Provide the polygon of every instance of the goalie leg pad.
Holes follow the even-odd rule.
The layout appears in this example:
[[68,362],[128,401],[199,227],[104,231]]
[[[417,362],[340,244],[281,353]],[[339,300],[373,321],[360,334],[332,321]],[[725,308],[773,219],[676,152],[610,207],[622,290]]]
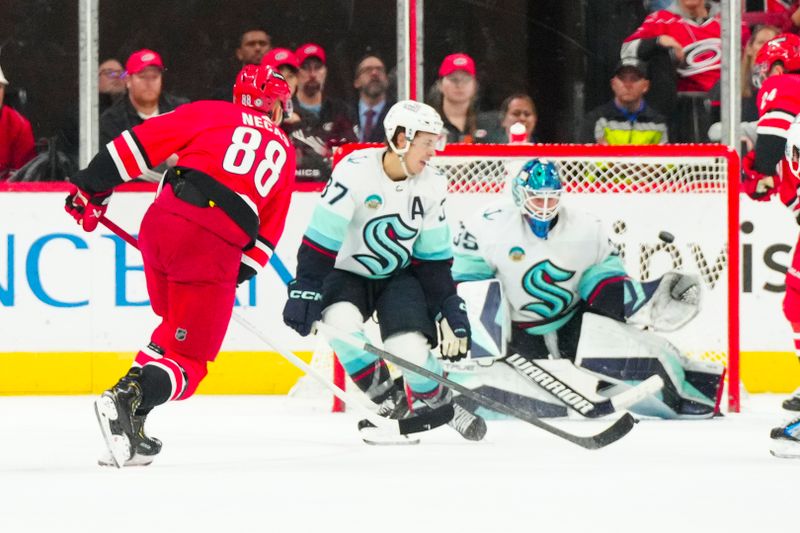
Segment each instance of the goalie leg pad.
[[469,354],[469,358],[483,362],[490,362],[504,356],[510,329],[510,315],[507,308],[507,304],[503,296],[502,286],[499,280],[493,279],[480,281],[467,281],[459,283],[457,290],[459,295],[465,302],[472,332],[471,336],[472,346]]
[[643,415],[673,418],[707,418],[714,415],[717,393],[722,384],[724,366],[719,363],[707,361],[696,361],[686,358],[673,344],[659,336],[601,316],[587,313],[584,317],[575,364],[594,373],[600,378],[613,384],[620,384],[643,380],[653,375],[659,375],[664,381],[664,390],[653,399],[666,405],[667,409],[654,409],[647,406],[646,402],[634,405],[631,410]]

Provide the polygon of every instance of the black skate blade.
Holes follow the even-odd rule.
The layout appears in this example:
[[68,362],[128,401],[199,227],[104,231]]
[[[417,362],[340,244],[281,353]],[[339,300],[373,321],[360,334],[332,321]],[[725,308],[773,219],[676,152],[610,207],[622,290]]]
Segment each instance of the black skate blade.
[[359,420],[358,428],[364,443],[375,446],[397,446],[416,445],[420,443],[419,438],[412,438],[406,435],[379,428],[367,419]]

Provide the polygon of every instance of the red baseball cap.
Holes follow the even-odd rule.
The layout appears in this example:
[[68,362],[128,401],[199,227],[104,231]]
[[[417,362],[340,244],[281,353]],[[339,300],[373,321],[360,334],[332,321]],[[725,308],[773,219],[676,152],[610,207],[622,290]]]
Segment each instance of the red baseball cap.
[[126,70],[128,74],[135,74],[147,67],[152,66],[159,68],[160,70],[164,70],[163,63],[160,54],[148,49],[142,49],[131,54],[126,63]]
[[296,70],[300,69],[300,64],[294,52],[285,48],[274,48],[264,55],[261,62],[261,65],[267,65],[277,70],[281,65],[287,65]]
[[309,57],[317,57],[324,65],[326,62],[326,56],[323,48],[317,44],[311,43],[307,43],[297,48],[295,54],[298,62],[301,66]]
[[444,77],[449,75],[458,70],[462,70],[474,77],[476,72],[474,60],[469,56],[463,53],[455,53],[445,57],[439,69],[439,77]]

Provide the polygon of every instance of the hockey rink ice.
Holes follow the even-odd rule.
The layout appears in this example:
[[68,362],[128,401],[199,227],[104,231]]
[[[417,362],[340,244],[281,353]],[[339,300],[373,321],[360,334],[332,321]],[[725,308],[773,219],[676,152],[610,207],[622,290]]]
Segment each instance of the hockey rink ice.
[[[215,532],[478,532],[634,532],[796,531],[800,461],[773,458],[768,451],[768,430],[786,417],[779,409],[782,395],[759,395],[746,398],[743,413],[709,421],[643,421],[624,439],[600,451],[586,451],[520,421],[489,421],[487,438],[481,443],[467,442],[447,426],[424,435],[419,446],[374,447],[362,443],[356,429],[357,413],[332,414],[310,408],[307,401],[281,396],[200,396],[159,408],[148,422],[148,432],[164,441],[164,450],[151,466],[119,470],[99,467],[95,462],[103,447],[90,396],[40,397],[0,397],[0,530],[4,533],[39,532]],[[591,433],[609,422],[562,421],[557,424],[575,433]]]

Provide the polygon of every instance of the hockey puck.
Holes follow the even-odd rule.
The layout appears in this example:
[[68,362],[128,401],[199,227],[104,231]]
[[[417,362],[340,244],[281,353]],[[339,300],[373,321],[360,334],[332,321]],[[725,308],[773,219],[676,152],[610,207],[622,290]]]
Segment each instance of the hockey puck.
[[669,244],[670,243],[674,242],[675,238],[672,234],[666,231],[660,231],[658,235],[659,239],[664,242]]

